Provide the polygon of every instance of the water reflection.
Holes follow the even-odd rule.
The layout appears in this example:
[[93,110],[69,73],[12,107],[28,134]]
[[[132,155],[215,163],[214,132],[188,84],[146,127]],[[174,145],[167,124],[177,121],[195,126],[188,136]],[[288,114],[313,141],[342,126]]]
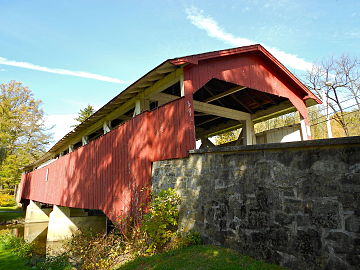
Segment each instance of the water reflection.
[[25,223],[24,226],[24,240],[25,240],[30,243],[33,243],[35,248],[35,252],[39,254],[46,254],[47,230],[48,232],[48,222],[41,222],[37,223]]
[[61,250],[62,245],[64,241],[48,242],[47,240],[48,222],[38,222],[36,223],[30,223],[20,224],[14,225],[0,226],[0,230],[6,230],[10,231],[12,235],[22,238],[28,242],[34,244],[34,250],[36,254],[43,255],[53,255],[58,254]]

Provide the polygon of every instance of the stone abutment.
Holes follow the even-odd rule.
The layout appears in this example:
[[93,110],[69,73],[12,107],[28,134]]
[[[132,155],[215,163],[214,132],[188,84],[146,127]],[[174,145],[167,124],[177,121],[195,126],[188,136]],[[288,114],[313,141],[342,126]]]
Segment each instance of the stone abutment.
[[172,187],[183,197],[180,212],[180,225],[183,230],[193,229],[200,232],[205,242],[232,248],[245,254],[293,269],[359,269],[360,261],[360,137],[345,138],[288,143],[202,149],[192,151],[188,158],[160,161],[153,164],[152,186],[154,191]]

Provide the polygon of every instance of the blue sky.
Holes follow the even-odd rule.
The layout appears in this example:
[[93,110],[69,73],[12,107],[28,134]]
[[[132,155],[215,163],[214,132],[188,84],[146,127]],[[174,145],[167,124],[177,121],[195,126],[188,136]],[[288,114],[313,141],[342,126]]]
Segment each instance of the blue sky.
[[329,56],[344,54],[360,56],[360,0],[280,0],[196,1],[186,0],[140,1],[74,0],[70,1],[0,0],[0,84],[13,80],[21,81],[34,92],[35,97],[43,101],[43,108],[47,116],[48,126],[55,124],[54,132],[56,141],[69,131],[73,119],[79,110],[89,104],[99,108],[135,80],[166,59],[197,53],[257,43],[261,43],[268,49],[293,72],[300,74],[313,63]]

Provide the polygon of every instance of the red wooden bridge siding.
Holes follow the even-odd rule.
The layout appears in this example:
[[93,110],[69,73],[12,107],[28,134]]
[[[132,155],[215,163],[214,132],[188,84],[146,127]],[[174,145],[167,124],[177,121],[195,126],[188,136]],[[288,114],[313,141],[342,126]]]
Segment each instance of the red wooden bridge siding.
[[308,120],[307,110],[304,100],[306,92],[288,76],[286,72],[278,66],[268,60],[257,53],[242,55],[233,55],[204,60],[198,59],[192,59],[200,61],[196,64],[190,64],[184,68],[185,91],[189,94],[194,93],[198,90],[210,80],[215,78],[250,88],[256,89],[263,92],[283,97],[288,98],[302,115],[307,122]]
[[[151,162],[164,159],[184,157],[188,155],[188,150],[195,148],[195,142],[192,109],[185,97],[163,106],[154,111],[141,114],[94,141],[62,157],[45,167],[23,175],[21,193],[21,198],[30,199],[41,202],[69,207],[91,209],[101,209],[108,217],[114,221],[123,214],[127,214],[142,202],[146,201],[149,193],[140,191],[145,187],[149,187],[151,179]],[[48,169],[48,181],[46,181],[46,173]]]

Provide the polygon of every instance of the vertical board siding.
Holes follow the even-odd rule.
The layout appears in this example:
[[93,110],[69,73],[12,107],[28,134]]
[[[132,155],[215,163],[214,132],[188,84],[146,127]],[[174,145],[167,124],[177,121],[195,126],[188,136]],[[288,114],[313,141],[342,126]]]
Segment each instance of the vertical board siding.
[[[148,200],[151,177],[151,162],[165,159],[186,157],[189,150],[195,148],[194,131],[194,126],[188,124],[192,118],[191,111],[187,109],[187,98],[181,98],[152,111],[141,114],[119,126],[110,132],[67,155],[61,157],[56,161],[44,167],[23,175],[21,183],[21,198],[52,204],[70,207],[102,210],[107,216],[115,222],[122,216],[137,210],[138,206]],[[48,181],[44,181],[47,168],[49,172]]]
[[288,98],[301,114],[307,122],[308,120],[307,110],[303,97],[304,94],[300,86],[296,84],[286,75],[274,67],[274,63],[265,60],[260,55],[252,54],[247,55],[236,55],[205,60],[200,62],[196,65],[189,65],[184,68],[184,82],[188,92],[194,93],[207,83],[211,79],[215,78],[271,94],[283,97]]

